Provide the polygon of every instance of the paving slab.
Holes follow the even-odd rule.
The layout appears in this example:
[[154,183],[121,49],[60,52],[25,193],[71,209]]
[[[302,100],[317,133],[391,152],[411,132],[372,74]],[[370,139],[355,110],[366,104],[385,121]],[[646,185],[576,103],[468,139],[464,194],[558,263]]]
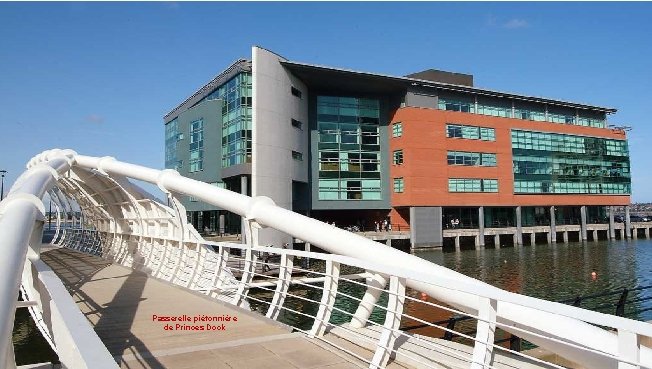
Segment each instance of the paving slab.
[[[133,369],[138,368],[298,368],[332,369],[367,366],[355,359],[336,353],[286,326],[259,315],[151,277],[144,273],[120,266],[98,257],[68,249],[60,248],[43,252],[41,257],[61,279],[80,309],[121,367]],[[207,330],[209,326],[218,330]]]

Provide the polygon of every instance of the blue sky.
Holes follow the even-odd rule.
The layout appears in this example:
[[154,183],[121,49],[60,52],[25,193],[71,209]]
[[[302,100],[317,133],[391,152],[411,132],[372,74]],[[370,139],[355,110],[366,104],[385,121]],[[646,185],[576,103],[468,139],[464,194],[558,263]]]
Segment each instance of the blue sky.
[[633,126],[629,136],[633,176],[633,202],[652,202],[652,177],[648,165],[652,157],[652,133],[646,112],[652,103],[652,24],[652,3],[227,3],[164,3],[0,3],[0,169],[9,170],[5,185],[12,184],[32,156],[48,148],[71,148],[86,155],[114,155],[117,159],[157,168],[163,168],[163,115],[238,58],[250,58],[251,45],[261,45],[293,60],[400,76],[430,67],[473,74],[478,87],[619,108],[619,112],[609,118],[612,124]]

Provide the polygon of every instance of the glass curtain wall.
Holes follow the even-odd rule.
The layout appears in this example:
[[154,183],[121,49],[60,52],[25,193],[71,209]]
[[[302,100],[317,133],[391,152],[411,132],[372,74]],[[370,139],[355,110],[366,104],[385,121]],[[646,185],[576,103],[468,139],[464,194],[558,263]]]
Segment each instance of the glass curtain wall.
[[512,130],[512,143],[514,182],[514,193],[589,194],[631,194],[631,180],[627,141],[590,137],[528,131]]
[[320,200],[381,200],[381,179],[379,123],[379,100],[362,98],[330,96],[317,96],[317,123],[319,134],[318,152],[319,158],[319,176],[318,183]]
[[165,168],[178,170],[180,168],[181,164],[177,157],[177,143],[179,140],[178,121],[176,118],[169,122],[165,126]]
[[252,77],[250,73],[239,73],[208,96],[206,99],[222,99],[223,103],[222,108],[222,167],[226,167],[251,162],[252,142]]
[[463,100],[459,98],[448,98],[440,96],[438,100],[438,109],[484,115],[507,118],[513,118],[517,119],[575,125],[602,128],[606,128],[606,119],[603,119],[587,116],[596,113],[586,110],[580,110],[575,114],[547,112],[544,105],[538,110],[523,109],[515,103],[514,108],[503,106],[499,106],[488,104],[479,104],[474,101],[474,97],[470,96]]

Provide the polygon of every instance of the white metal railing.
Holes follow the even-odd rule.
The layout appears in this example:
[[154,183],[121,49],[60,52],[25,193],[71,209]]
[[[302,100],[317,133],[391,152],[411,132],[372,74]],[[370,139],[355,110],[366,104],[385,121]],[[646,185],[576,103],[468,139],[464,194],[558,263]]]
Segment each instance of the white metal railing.
[[[72,367],[114,367],[114,363],[97,338],[85,340],[79,348],[82,359],[66,356],[63,348],[93,331],[70,328],[84,318],[67,310],[58,316],[45,308],[50,303],[71,306],[72,301],[50,283],[36,284],[32,282],[48,274],[47,268],[39,259],[39,214],[44,212],[40,199],[47,190],[58,208],[58,230],[53,243],[97,255],[121,264],[146,271],[156,277],[234,304],[259,310],[268,317],[289,323],[310,337],[338,348],[370,367],[382,367],[392,358],[413,366],[491,368],[563,367],[523,353],[515,352],[495,344],[496,328],[514,334],[587,368],[625,368],[652,367],[652,352],[640,343],[643,337],[652,337],[652,329],[648,324],[510,293],[370,240],[276,206],[267,197],[252,198],[204,183],[185,178],[170,170],[159,171],[106,158],[82,156],[70,151],[52,150],[35,157],[0,206],[0,269],[8,277],[0,286],[0,296],[11,302],[21,282],[19,265],[36,272],[22,278],[23,291],[38,303],[31,311],[44,334],[50,338],[63,364],[76,363]],[[190,196],[243,216],[246,244],[205,242],[185,220],[185,210],[178,200],[179,196]],[[332,254],[315,253],[258,246],[257,235],[259,227],[271,227],[317,246]],[[471,334],[434,324],[423,316],[447,316],[451,314],[471,317],[475,323],[475,332]],[[0,306],[0,355],[7,361],[14,306]],[[166,193],[170,206],[163,205],[129,182],[127,178],[154,183]],[[400,329],[408,321],[424,325],[425,334],[412,334]],[[461,341],[453,343],[438,337],[445,332],[455,333]],[[94,351],[93,366],[84,355]],[[310,268],[300,265],[305,259],[313,262]],[[417,297],[427,293],[425,300]]]

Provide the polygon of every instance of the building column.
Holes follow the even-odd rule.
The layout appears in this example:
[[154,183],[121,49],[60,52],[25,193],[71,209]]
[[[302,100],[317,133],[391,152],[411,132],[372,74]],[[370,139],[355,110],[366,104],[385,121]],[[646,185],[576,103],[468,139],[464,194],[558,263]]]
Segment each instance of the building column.
[[219,224],[218,231],[220,236],[223,236],[225,233],[225,216],[224,214],[220,214],[218,219]]
[[556,225],[555,210],[555,206],[551,206],[550,209],[550,231],[549,236],[548,238],[550,243],[556,243]]
[[645,236],[648,240],[650,237],[650,228],[645,228]]
[[521,206],[517,206],[515,209],[516,221],[516,235],[515,244],[518,245],[522,245],[523,243],[522,225],[522,221]]
[[389,237],[386,241],[386,245],[390,247],[392,247],[392,239],[390,238]]
[[532,232],[531,234],[530,243],[531,246],[535,246],[536,244],[536,232]]
[[480,248],[485,246],[485,239],[484,241],[485,234],[484,213],[484,208],[485,207],[481,206],[478,209],[478,225],[479,233],[478,238]]
[[593,230],[593,241],[598,241],[598,230]]
[[426,247],[441,247],[443,243],[442,216],[442,207],[410,207],[410,240],[412,249]]
[[500,247],[500,236],[499,234],[495,234],[494,237],[494,245],[496,249],[499,249]]
[[625,236],[627,239],[631,239],[631,228],[630,211],[630,207],[629,205],[625,207]]
[[580,207],[581,218],[580,239],[582,241],[587,241],[587,209],[584,205]]
[[563,234],[563,241],[564,243],[568,243],[569,241],[568,231],[564,231]]
[[455,247],[456,251],[460,251],[461,250],[460,241],[460,236],[458,235],[454,237]]
[[608,239],[613,240],[615,239],[615,229],[614,214],[614,210],[613,206],[608,206],[609,220],[609,224]]

